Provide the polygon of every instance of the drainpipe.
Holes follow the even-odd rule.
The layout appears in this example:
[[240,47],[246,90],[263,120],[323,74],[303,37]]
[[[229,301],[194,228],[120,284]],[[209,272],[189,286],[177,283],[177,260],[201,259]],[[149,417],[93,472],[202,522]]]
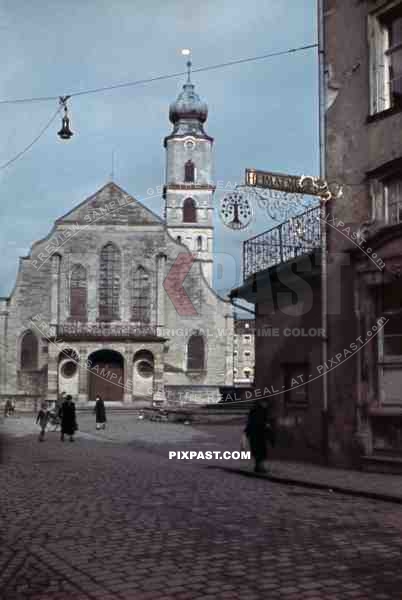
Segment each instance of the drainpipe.
[[[318,45],[319,91],[319,150],[320,178],[326,181],[326,118],[325,114],[326,106],[325,72],[325,36],[324,13],[324,0],[317,0],[317,15]],[[328,244],[327,235],[326,217],[327,203],[322,199],[320,199],[321,215],[321,327],[323,331],[321,355],[323,365],[327,364],[328,350],[328,257],[327,248]],[[329,430],[328,407],[328,375],[325,369],[322,378],[322,455],[326,465],[329,461]]]

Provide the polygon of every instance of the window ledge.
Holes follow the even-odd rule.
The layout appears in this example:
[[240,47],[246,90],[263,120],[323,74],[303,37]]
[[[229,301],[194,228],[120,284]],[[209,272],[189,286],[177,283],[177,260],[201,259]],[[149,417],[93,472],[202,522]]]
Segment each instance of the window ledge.
[[402,104],[401,106],[397,105],[373,114],[368,116],[366,120],[367,123],[371,123],[379,121],[391,116],[402,112]]
[[389,417],[398,416],[398,417],[402,415],[402,405],[396,404],[381,404],[381,405],[369,408],[369,415],[372,417]]
[[402,367],[402,356],[398,355],[389,355],[385,357],[380,358],[382,359],[377,362],[378,367],[386,367],[391,365],[398,366]]

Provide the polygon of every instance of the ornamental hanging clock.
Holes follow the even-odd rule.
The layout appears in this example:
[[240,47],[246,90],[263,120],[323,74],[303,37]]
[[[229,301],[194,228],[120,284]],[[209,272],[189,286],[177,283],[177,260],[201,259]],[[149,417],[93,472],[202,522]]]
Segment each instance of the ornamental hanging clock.
[[225,226],[234,230],[241,230],[246,228],[250,223],[253,217],[253,210],[248,198],[244,194],[234,191],[220,201],[220,216]]

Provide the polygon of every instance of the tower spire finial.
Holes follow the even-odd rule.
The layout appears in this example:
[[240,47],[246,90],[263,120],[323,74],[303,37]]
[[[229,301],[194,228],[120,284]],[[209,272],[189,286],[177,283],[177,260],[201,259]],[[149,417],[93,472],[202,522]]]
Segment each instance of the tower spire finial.
[[188,60],[186,64],[187,68],[187,83],[190,84],[191,82],[191,70],[192,64],[191,60]]
[[187,70],[187,84],[191,84],[191,74],[192,62],[190,56],[191,58],[191,50],[187,48],[186,49],[182,49],[182,51],[181,52],[183,56],[187,56],[189,57],[186,64]]

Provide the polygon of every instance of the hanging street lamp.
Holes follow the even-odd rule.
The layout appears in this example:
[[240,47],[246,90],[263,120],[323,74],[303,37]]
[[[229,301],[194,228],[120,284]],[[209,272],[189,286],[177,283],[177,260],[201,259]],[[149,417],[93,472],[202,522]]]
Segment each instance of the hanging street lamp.
[[59,99],[61,107],[65,108],[64,109],[64,114],[62,118],[62,126],[58,134],[59,137],[64,140],[69,140],[74,134],[70,129],[68,113],[67,105],[67,101],[71,96],[61,96]]

